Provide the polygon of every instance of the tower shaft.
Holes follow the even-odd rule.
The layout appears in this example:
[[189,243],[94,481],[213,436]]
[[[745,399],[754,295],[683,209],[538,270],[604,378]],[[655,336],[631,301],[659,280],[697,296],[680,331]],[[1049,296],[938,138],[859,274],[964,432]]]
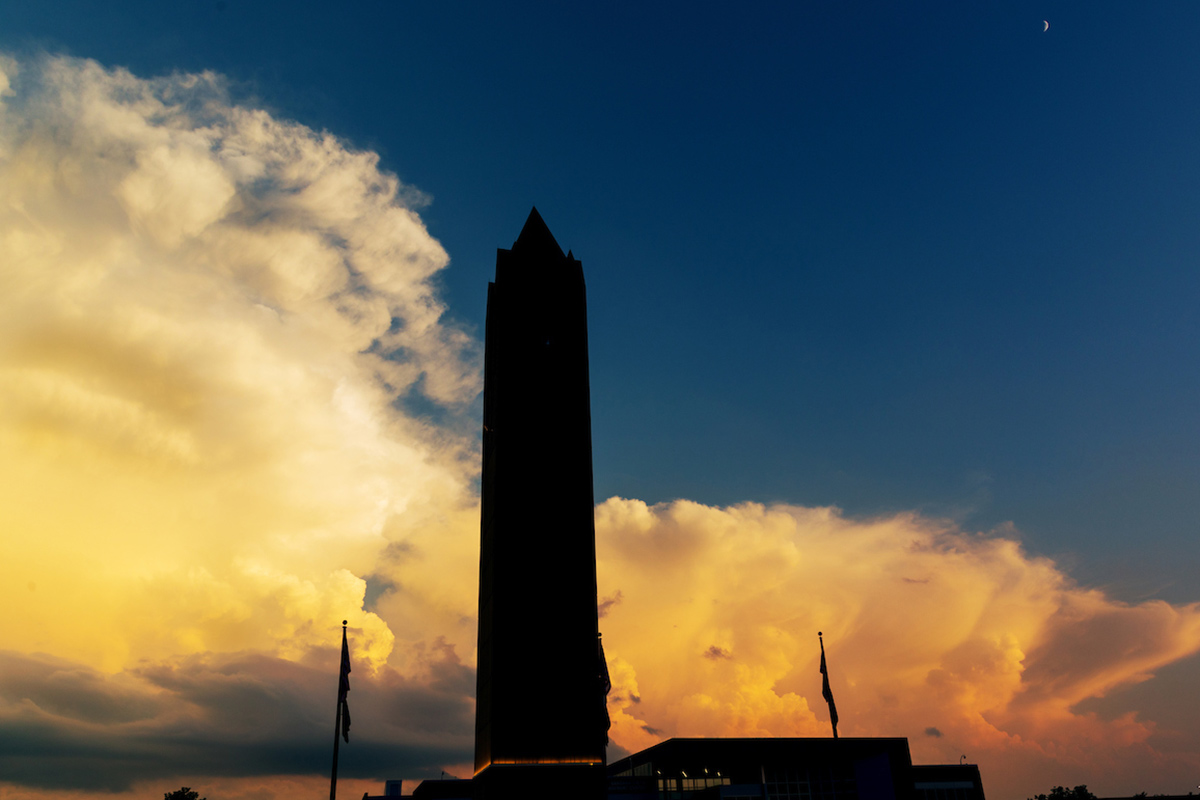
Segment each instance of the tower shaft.
[[511,250],[498,250],[495,282],[489,283],[485,354],[484,414],[476,740],[477,797],[543,796],[536,786],[547,784],[546,796],[601,797],[607,721],[599,675],[596,578],[585,284],[580,261],[563,254],[535,209]]

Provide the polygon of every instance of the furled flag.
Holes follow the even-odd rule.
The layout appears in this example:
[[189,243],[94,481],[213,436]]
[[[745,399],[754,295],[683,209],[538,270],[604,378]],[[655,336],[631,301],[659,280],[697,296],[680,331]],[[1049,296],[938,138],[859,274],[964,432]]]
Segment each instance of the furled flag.
[[838,738],[837,730],[838,716],[834,700],[829,681],[824,648],[823,643],[822,633],[818,632],[819,640],[821,644],[821,650],[820,671],[822,675],[822,695],[828,705],[833,734],[833,738]]
[[349,675],[351,667],[345,626],[343,628],[343,637],[338,700],[341,713],[342,727],[342,735],[345,741],[349,742],[348,733],[350,728],[351,720],[347,702],[347,695],[350,689],[349,682]]
[[610,742],[608,732],[611,728],[611,719],[607,709],[607,695],[611,692],[612,684],[599,632],[597,637],[598,651],[598,665],[600,689],[600,702],[602,713],[603,726],[605,733],[605,745]]

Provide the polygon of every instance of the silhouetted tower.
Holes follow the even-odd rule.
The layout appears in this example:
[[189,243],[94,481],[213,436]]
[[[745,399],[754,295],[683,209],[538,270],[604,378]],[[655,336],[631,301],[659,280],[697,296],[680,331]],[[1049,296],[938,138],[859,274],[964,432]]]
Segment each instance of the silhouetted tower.
[[603,798],[607,718],[599,675],[597,599],[585,285],[580,261],[563,252],[534,208],[511,250],[498,249],[495,281],[489,284],[486,328],[475,782],[476,797]]

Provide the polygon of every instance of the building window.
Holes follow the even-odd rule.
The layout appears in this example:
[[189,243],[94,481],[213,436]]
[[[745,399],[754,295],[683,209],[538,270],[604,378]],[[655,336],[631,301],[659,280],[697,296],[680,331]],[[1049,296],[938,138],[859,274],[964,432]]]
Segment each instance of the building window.
[[730,779],[722,776],[708,776],[696,778],[682,776],[675,778],[658,778],[659,800],[684,800],[694,793],[712,787],[730,785]]
[[763,769],[767,796],[771,800],[857,800],[857,786],[853,767],[849,764],[832,764],[813,768],[796,767],[788,765]]

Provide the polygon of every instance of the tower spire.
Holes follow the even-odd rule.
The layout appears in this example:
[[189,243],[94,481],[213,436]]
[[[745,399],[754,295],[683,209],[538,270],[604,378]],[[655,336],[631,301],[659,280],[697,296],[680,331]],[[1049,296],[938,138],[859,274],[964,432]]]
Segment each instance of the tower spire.
[[563,252],[538,211],[534,205],[517,239],[514,243],[512,250],[526,256],[549,258],[550,257],[564,258]]

